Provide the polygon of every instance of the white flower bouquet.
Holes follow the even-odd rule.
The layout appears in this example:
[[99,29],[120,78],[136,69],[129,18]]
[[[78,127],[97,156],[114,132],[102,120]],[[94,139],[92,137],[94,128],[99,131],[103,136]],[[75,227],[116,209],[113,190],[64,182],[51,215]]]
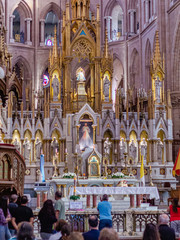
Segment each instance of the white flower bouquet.
[[114,173],[111,175],[113,179],[114,178],[124,178],[126,176],[121,172],[118,172]]
[[71,172],[67,173],[64,173],[62,176],[62,178],[67,178],[71,179],[75,177],[77,175],[74,173],[69,173]]

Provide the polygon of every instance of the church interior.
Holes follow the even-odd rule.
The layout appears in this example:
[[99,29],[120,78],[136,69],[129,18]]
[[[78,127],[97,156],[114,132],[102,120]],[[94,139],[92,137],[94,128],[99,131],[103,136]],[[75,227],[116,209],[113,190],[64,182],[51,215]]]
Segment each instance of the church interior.
[[39,184],[43,175],[46,192],[50,193],[58,189],[62,190],[64,197],[68,196],[74,184],[73,174],[77,175],[79,187],[115,187],[119,182],[118,178],[119,174],[127,177],[126,182],[131,186],[138,186],[142,165],[144,169],[145,186],[155,186],[159,190],[160,200],[156,203],[167,205],[171,190],[176,188],[178,181],[172,174],[173,167],[179,150],[180,140],[180,0],[45,0],[0,0],[0,190],[2,194],[12,190],[19,194],[25,193],[35,200],[39,192],[43,192],[43,186]]

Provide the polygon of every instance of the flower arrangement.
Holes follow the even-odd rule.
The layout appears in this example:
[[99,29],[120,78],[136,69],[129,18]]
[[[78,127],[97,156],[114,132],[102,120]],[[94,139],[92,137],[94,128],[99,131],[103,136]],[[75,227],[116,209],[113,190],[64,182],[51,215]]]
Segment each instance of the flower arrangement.
[[115,173],[114,173],[110,176],[113,178],[124,178],[126,176],[121,172],[117,172]]
[[67,173],[65,173],[62,175],[62,179],[63,178],[73,179],[76,175],[75,173],[69,173],[71,172]]
[[80,199],[80,196],[78,195],[72,195],[71,197],[70,195],[70,200],[76,201],[76,200]]

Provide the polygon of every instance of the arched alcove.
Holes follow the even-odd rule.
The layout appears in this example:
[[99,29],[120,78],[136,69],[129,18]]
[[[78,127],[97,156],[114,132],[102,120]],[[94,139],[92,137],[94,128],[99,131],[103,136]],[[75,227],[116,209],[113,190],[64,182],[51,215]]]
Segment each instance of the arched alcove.
[[174,57],[173,72],[174,73],[173,76],[174,76],[173,79],[173,91],[180,91],[180,66],[179,68],[180,62],[180,24],[179,22],[176,34],[174,47],[173,52]]
[[116,95],[116,91],[119,86],[121,86],[122,89],[124,84],[123,81],[123,66],[121,62],[118,58],[115,58],[114,62],[113,63],[113,68],[114,72],[113,70],[112,86],[112,94],[113,108],[114,110],[115,105],[114,107]]
[[139,65],[140,67],[139,60],[139,54],[137,50],[138,49],[134,49],[131,55],[131,59],[130,74],[130,85],[132,89],[136,89],[140,88],[140,80],[139,75],[140,77],[140,72]]
[[111,36],[112,34],[112,40],[115,41],[119,40],[119,39],[123,34],[123,11],[120,5],[116,5],[112,10],[111,16],[112,18],[112,31]]
[[59,36],[58,19],[57,15],[52,11],[49,11],[46,16],[45,19],[45,28],[44,32],[45,36],[45,45],[48,46],[52,46],[54,41],[54,29],[56,25],[57,28],[57,42],[59,45],[59,40],[58,42]]
[[19,9],[15,9],[13,13],[14,18],[13,21],[13,37],[16,43],[17,42],[24,43],[25,26],[23,23],[22,18],[24,17],[22,13],[21,12],[21,16],[20,18],[20,14],[18,10]]
[[32,95],[30,94],[32,91],[32,73],[30,65],[28,61],[22,56],[18,56],[15,60],[14,58],[14,63],[13,67],[15,72],[16,72],[16,76],[18,79],[19,82],[21,78],[22,79],[24,80],[22,86],[22,97],[24,109],[26,109],[26,98],[27,90],[25,89],[28,89],[28,96],[30,101],[29,102],[29,109],[31,109],[32,97]]
[[148,90],[152,88],[151,79],[150,69],[151,53],[151,45],[149,39],[147,39],[145,51],[145,73],[146,79],[145,77],[145,82],[144,87],[145,85],[146,90]]

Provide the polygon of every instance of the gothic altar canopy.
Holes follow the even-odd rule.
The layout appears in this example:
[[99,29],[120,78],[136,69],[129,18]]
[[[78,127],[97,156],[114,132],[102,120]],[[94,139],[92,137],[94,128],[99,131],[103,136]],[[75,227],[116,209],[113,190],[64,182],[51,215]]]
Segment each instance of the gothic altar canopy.
[[[66,2],[66,10],[63,15],[62,34],[62,41],[59,47],[57,41],[57,28],[54,29],[54,40],[49,52],[49,66],[44,80],[41,84],[42,90],[41,96],[33,94],[32,101],[32,111],[27,110],[26,118],[23,118],[23,102],[21,106],[21,116],[14,111],[9,101],[8,115],[12,122],[7,138],[9,142],[14,144],[24,157],[30,179],[35,182],[37,174],[36,169],[39,165],[40,155],[43,151],[45,162],[45,179],[52,177],[56,168],[56,174],[60,176],[65,172],[77,172],[80,176],[97,177],[111,175],[116,172],[131,173],[138,178],[142,158],[144,163],[146,183],[150,181],[149,171],[151,170],[152,180],[156,185],[168,182],[173,185],[175,180],[172,176],[173,163],[172,158],[172,124],[170,91],[164,92],[165,65],[160,47],[158,30],[155,36],[155,42],[151,61],[149,62],[150,68],[150,80],[151,90],[147,93],[144,88],[135,89],[129,84],[129,80],[122,76],[117,88],[113,88],[113,52],[109,52],[108,34],[105,30],[104,46],[101,50],[101,38],[100,8],[97,4],[96,15],[89,16],[90,0],[85,0],[80,9],[79,0],[71,0],[71,6]],[[29,94],[27,88],[26,95],[27,103]],[[115,101],[111,100],[115,94]],[[3,127],[3,133],[7,130]]]

